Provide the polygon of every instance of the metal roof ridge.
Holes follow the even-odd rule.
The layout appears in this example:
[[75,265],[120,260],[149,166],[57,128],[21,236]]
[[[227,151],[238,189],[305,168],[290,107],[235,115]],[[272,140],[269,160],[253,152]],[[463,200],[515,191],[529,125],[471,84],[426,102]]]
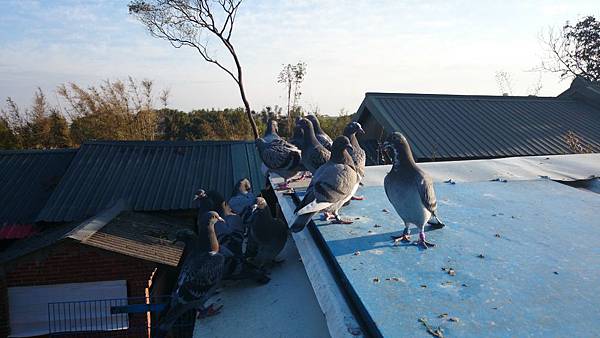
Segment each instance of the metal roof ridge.
[[113,206],[86,220],[69,232],[65,237],[67,237],[79,241],[83,243],[112,220],[119,214],[126,209],[127,204],[124,199],[120,199],[112,205]]
[[380,96],[410,98],[439,98],[467,100],[480,100],[484,99],[489,100],[537,100],[546,101],[550,100],[571,101],[571,99],[568,99],[550,96],[512,96],[490,95],[459,94],[443,94],[421,93],[405,93],[383,92],[366,92],[364,97],[375,97]]
[[56,149],[18,149],[4,150],[0,150],[0,155],[4,155],[33,154],[38,154],[42,155],[47,154],[55,154],[77,152],[79,148],[58,148]]
[[187,140],[177,140],[173,141],[159,140],[87,140],[81,145],[102,145],[125,146],[189,146],[212,145],[248,144],[253,144],[255,140],[193,140],[195,141]]

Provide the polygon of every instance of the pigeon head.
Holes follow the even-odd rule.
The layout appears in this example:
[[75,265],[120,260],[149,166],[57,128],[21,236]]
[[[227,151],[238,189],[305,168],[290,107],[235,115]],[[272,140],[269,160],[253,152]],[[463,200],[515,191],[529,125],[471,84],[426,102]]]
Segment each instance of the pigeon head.
[[353,162],[350,155],[354,150],[348,138],[342,135],[337,137],[334,141],[332,147],[331,154],[331,158],[334,162],[339,163],[344,163],[349,159],[350,162]]
[[200,189],[195,192],[195,194],[193,200],[203,199],[207,197],[206,191],[202,189]]
[[252,189],[250,180],[247,178],[243,178],[237,182],[234,191],[234,195],[239,193],[244,194],[246,194],[252,190],[250,189]]
[[319,131],[321,131],[320,123],[316,115],[307,115],[306,119],[307,118],[310,121],[313,126],[314,130],[318,132]]
[[298,120],[296,124],[298,126],[305,132],[309,130],[312,130],[314,133],[314,128],[312,123],[311,122],[311,121],[306,118],[302,118]]
[[360,123],[356,122],[351,122],[345,127],[344,131],[344,135],[347,136],[351,135],[356,133],[363,134],[365,133]]
[[277,134],[278,132],[278,123],[275,119],[271,118],[270,118],[267,123],[267,129],[265,134],[267,135],[270,134]]
[[394,164],[409,163],[414,163],[413,156],[408,141],[402,133],[398,132],[395,132],[388,136],[387,140],[384,142],[383,146],[385,150],[390,152],[393,154]]
[[202,216],[199,222],[202,226],[205,226],[210,229],[214,229],[214,225],[218,222],[225,222],[219,215],[217,212],[213,211],[208,211]]

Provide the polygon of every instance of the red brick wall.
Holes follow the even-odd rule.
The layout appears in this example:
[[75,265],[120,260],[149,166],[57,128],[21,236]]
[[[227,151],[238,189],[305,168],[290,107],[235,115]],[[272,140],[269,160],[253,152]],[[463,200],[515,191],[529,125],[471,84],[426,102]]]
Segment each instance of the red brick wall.
[[[7,287],[70,283],[91,282],[115,280],[127,280],[128,297],[145,297],[145,290],[148,286],[148,281],[158,264],[81,244],[73,241],[66,240],[55,245],[18,259],[7,264],[4,268],[5,286],[0,275],[0,304],[8,304]],[[7,310],[0,306],[0,337],[5,337],[8,333],[6,329],[9,323]],[[130,325],[139,324],[131,322]]]

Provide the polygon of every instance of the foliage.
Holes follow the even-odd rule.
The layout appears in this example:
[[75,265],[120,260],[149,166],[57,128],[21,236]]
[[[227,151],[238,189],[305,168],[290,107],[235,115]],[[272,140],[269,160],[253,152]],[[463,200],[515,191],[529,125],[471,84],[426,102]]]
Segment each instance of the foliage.
[[[152,36],[169,41],[176,49],[185,46],[194,48],[206,62],[214,64],[230,76],[237,84],[254,137],[258,138],[258,132],[244,88],[241,63],[231,40],[234,24],[241,0],[151,0],[147,1],[141,0],[135,0],[129,3],[129,13],[136,17],[148,30]],[[229,66],[207,49],[210,43],[215,41],[228,53],[235,66]]]
[[323,130],[329,135],[333,138],[343,134],[343,131],[347,124],[352,121],[353,116],[343,109],[340,111],[338,116],[331,116],[316,114],[319,121]]
[[277,78],[277,82],[285,86],[287,97],[287,116],[288,122],[286,125],[289,130],[292,125],[292,116],[300,116],[299,111],[302,109],[297,105],[301,95],[300,86],[303,81],[306,74],[306,63],[300,61],[294,65],[290,64],[284,65]]
[[561,78],[579,76],[592,81],[600,81],[600,22],[594,16],[586,16],[573,25],[568,22],[557,32],[552,29],[543,40],[547,47],[550,56],[542,63],[542,68],[547,71],[560,73]]

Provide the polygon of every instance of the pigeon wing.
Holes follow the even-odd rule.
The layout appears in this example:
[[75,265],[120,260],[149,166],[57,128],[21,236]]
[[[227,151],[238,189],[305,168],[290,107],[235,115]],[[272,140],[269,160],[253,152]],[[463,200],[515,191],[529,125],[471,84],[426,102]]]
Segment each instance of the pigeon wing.
[[421,198],[423,204],[426,209],[430,212],[435,215],[437,210],[437,202],[434,190],[433,183],[432,179],[428,175],[423,172],[419,170],[417,175],[415,175],[415,182],[418,188]]
[[266,166],[271,169],[275,169],[294,168],[299,164],[301,151],[298,148],[281,139],[274,140],[264,147],[260,153],[261,158]]

